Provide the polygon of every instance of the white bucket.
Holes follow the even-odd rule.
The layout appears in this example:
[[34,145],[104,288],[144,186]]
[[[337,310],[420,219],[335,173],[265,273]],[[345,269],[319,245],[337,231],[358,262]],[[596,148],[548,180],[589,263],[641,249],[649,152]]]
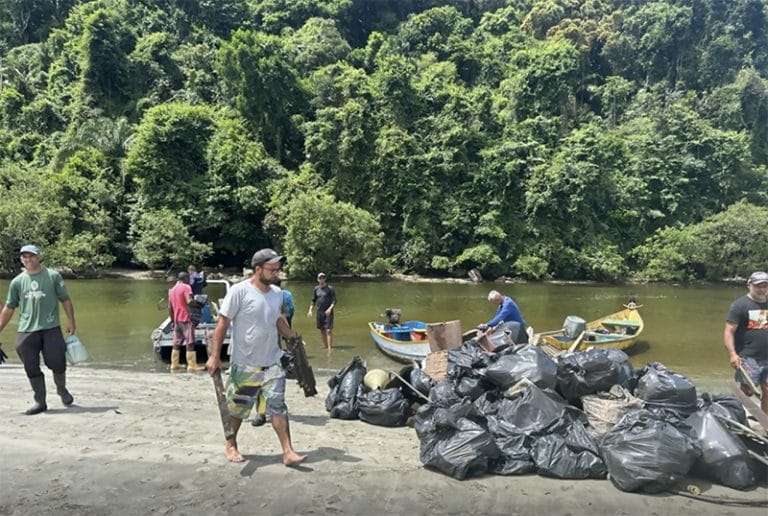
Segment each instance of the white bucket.
[[66,356],[67,362],[71,365],[83,362],[89,359],[88,353],[84,345],[80,341],[77,336],[73,335],[66,338]]

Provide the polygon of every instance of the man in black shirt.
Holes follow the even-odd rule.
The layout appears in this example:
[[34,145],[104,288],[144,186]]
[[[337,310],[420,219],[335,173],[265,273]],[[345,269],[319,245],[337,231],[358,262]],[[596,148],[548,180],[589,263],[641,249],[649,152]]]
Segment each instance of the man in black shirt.
[[[768,273],[760,271],[752,273],[748,281],[748,294],[734,301],[730,307],[724,329],[724,345],[728,351],[730,364],[736,369],[741,366],[756,386],[760,385],[761,395],[761,408],[763,412],[768,413]],[[737,371],[736,378],[741,384],[742,390],[747,394],[752,394],[746,380]]]
[[317,275],[318,285],[314,287],[312,299],[308,312],[308,317],[312,316],[313,307],[316,307],[316,319],[317,327],[320,331],[324,346],[330,351],[332,348],[333,311],[336,303],[335,289],[326,283],[326,275],[322,272]]

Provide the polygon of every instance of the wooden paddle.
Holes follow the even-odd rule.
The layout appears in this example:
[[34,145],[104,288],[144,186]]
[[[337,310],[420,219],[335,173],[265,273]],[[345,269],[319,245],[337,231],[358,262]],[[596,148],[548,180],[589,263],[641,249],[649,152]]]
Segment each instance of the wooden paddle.
[[759,399],[761,399],[761,392],[754,383],[750,377],[746,372],[741,364],[739,364],[738,368],[737,368],[742,377],[747,384],[753,392],[754,395]]
[[586,331],[582,331],[580,334],[570,347],[569,346],[568,353],[573,352],[578,349],[578,348],[582,341],[586,333]]
[[[232,427],[230,416],[227,404],[221,372],[220,368],[211,373],[220,416],[225,437],[225,441],[234,438],[235,433]],[[211,351],[208,328],[206,327],[204,331],[206,346],[209,356]]]
[[744,407],[765,430],[768,431],[768,414],[764,413],[761,409],[751,398],[744,394],[740,387],[736,383],[735,381],[729,381],[728,385],[733,394],[738,398]]

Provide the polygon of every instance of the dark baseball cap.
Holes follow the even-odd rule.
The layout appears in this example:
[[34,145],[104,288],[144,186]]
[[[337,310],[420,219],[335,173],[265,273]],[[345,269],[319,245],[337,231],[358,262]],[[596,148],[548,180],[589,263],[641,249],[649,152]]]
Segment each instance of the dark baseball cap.
[[38,247],[37,246],[28,244],[29,245],[25,245],[20,249],[19,254],[30,253],[36,255],[40,255],[40,251]]
[[276,263],[283,263],[286,261],[286,257],[278,254],[272,249],[266,248],[258,251],[254,254],[252,258],[251,263],[253,267],[263,265],[267,263],[273,264]]
[[752,273],[748,281],[748,284],[755,284],[768,283],[768,273],[761,271],[757,271]]

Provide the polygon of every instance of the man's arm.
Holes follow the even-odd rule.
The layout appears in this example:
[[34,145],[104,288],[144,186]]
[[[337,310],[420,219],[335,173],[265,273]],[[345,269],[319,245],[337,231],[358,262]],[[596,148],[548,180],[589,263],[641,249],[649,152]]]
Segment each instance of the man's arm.
[[220,355],[226,333],[230,325],[231,320],[220,313],[218,317],[218,321],[213,336],[209,357],[207,361],[207,370],[212,375],[220,368],[221,364]]
[[336,304],[336,300],[335,289],[332,288],[334,287],[329,287],[329,288],[331,295],[331,304],[325,311],[325,315],[330,315],[332,312]]
[[730,365],[734,368],[738,368],[741,364],[741,360],[735,349],[735,335],[738,325],[735,323],[730,321],[726,321],[724,329],[723,338],[724,345],[728,352]]
[[2,331],[10,320],[14,312],[14,309],[10,308],[5,304],[0,312],[0,333]]
[[294,335],[292,330],[288,324],[287,319],[284,315],[281,314],[276,323],[279,335],[287,340],[293,337]]
[[66,329],[68,335],[74,335],[76,331],[76,325],[75,321],[74,308],[71,300],[69,298],[61,302],[68,320],[68,325]]

